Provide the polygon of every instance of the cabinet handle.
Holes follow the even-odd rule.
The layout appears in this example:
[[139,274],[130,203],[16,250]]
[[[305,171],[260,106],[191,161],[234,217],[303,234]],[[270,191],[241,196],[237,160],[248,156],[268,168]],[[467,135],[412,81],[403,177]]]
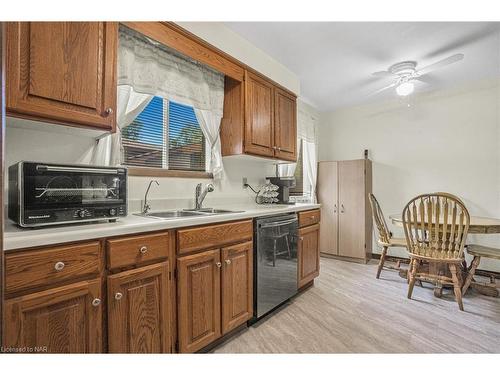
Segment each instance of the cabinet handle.
[[222,265],[221,262],[217,262],[216,265],[219,269]]
[[229,265],[231,264],[231,260],[230,259],[226,259],[225,262],[228,266]]
[[281,147],[276,148],[279,150],[277,151],[281,151]]
[[94,298],[92,302],[92,306],[96,307],[100,305],[101,301],[99,298]]
[[54,268],[56,271],[60,271],[64,269],[65,265],[65,263],[60,261],[55,263]]
[[121,300],[123,296],[123,294],[119,292],[118,292],[116,293],[115,294],[115,300]]
[[342,203],[340,212],[343,213],[345,212],[345,209],[343,204]]
[[300,241],[303,241],[304,239],[303,235],[302,237],[301,235],[299,238]]
[[140,251],[141,254],[146,254],[148,250],[147,246],[142,246],[139,251]]
[[105,111],[104,113],[106,117],[107,116],[114,114],[113,113],[113,109],[110,107],[108,107]]
[[311,219],[314,220],[315,220],[315,216],[311,216]]
[[334,208],[333,212],[336,213],[337,213],[337,204],[334,204]]

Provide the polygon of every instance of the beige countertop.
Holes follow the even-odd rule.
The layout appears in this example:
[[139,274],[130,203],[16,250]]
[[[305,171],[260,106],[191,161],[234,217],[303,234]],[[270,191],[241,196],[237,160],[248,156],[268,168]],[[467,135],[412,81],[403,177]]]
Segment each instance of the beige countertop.
[[31,229],[20,228],[8,219],[5,224],[4,235],[4,250],[11,250],[85,240],[122,235],[177,228],[244,219],[290,212],[295,212],[319,208],[320,204],[304,203],[298,203],[294,205],[256,205],[246,206],[240,205],[234,206],[216,207],[227,209],[245,211],[225,214],[166,219],[147,218],[135,215],[130,215],[113,223],[105,222],[74,225],[63,225],[43,228]]

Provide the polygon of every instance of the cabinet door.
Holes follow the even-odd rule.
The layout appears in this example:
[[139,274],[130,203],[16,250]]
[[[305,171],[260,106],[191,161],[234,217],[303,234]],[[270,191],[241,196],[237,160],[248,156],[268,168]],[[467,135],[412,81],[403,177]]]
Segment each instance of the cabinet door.
[[222,334],[225,334],[249,320],[253,314],[253,242],[247,242],[222,249]]
[[274,135],[276,148],[275,153],[276,157],[283,160],[296,161],[297,157],[296,151],[297,147],[296,108],[296,98],[282,90],[278,88],[275,88],[274,106],[275,110]]
[[338,161],[339,193],[339,229],[338,254],[341,256],[365,259],[365,160]]
[[197,254],[178,258],[177,264],[178,276],[178,331],[179,351],[183,353],[196,352],[221,336],[220,291],[220,272],[221,266],[219,250],[211,250]]
[[13,22],[7,24],[7,78],[6,82],[7,94],[7,112],[14,115],[23,115],[37,119],[61,122],[75,123],[110,130],[114,129],[116,108],[116,75],[117,23],[97,22]]
[[274,133],[273,128],[274,126],[273,85],[265,80],[251,73],[247,73],[245,81],[245,152],[253,154],[272,157],[274,154]]
[[169,270],[169,263],[167,261],[108,276],[108,333],[109,353],[171,353],[171,308]]
[[299,229],[298,260],[298,287],[300,288],[312,280],[319,275],[319,224],[314,225]]
[[320,162],[318,165],[318,201],[321,205],[321,220],[324,228],[328,228],[328,230],[321,231],[320,240],[320,252],[333,255],[338,255],[338,217],[339,213],[338,200],[338,166],[337,162]]
[[6,347],[24,349],[35,352],[64,353],[99,353],[102,349],[102,312],[101,279],[90,281],[85,281],[40,292],[12,299],[6,301],[4,327]]

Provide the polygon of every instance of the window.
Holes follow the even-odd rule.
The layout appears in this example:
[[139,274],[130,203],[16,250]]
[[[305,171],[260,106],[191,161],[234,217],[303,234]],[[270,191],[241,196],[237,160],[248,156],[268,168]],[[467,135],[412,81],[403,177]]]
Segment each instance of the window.
[[156,95],[131,124],[122,130],[122,143],[124,150],[124,163],[130,166],[169,169],[167,170],[195,171],[206,171],[206,141],[199,125],[193,108],[185,105],[166,100]]
[[294,175],[296,182],[296,183],[295,187],[290,189],[289,194],[292,196],[303,196],[304,194],[304,190],[303,167],[302,146],[302,142],[300,142],[299,151],[296,167]]

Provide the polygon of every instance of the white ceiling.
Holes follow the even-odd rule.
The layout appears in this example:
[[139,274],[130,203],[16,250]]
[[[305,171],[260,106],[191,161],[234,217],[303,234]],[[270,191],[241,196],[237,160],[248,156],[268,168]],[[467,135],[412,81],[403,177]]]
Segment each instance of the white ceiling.
[[451,87],[474,81],[500,77],[500,23],[493,22],[353,22],[229,22],[225,25],[242,36],[297,74],[301,82],[301,95],[322,111],[327,111],[378,100],[386,100],[396,96],[394,90],[389,90],[382,94],[368,98],[368,94],[391,83],[391,78],[379,78],[371,76],[373,72],[387,69],[392,64],[406,60],[418,61],[418,67],[423,67],[456,53],[465,53],[464,60],[442,68],[426,76],[428,83],[416,83],[416,92],[426,91]]

